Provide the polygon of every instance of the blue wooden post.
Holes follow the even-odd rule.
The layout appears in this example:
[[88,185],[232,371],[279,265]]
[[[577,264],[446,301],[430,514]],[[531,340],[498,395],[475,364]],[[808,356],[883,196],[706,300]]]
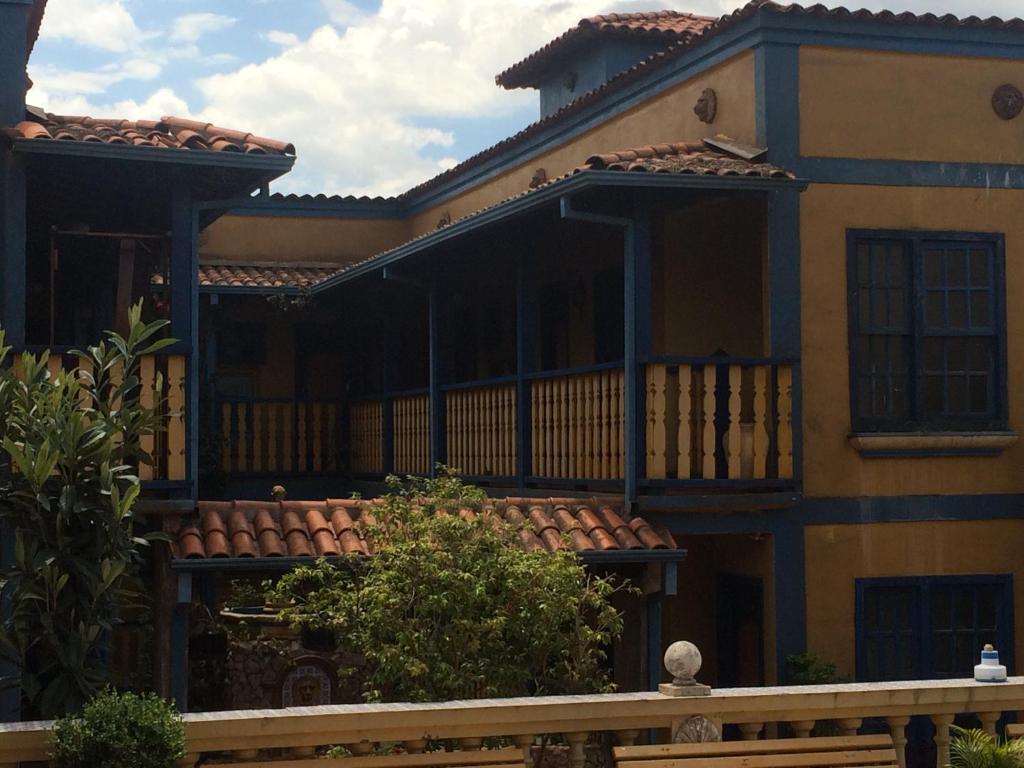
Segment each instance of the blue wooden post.
[[625,412],[625,429],[627,437],[625,448],[625,497],[628,505],[637,499],[641,466],[646,452],[644,364],[651,352],[651,214],[648,208],[640,205],[635,213],[632,225],[624,230],[624,280],[625,302],[624,377],[625,388],[624,397],[628,406]]
[[0,309],[0,322],[6,333],[6,342],[17,348],[25,344],[26,235],[26,173],[23,159],[0,145]]
[[797,521],[788,521],[779,525],[772,533],[774,546],[775,618],[777,680],[784,683],[787,665],[786,661],[789,656],[803,654],[806,650],[805,556],[803,524]]
[[525,493],[525,478],[532,474],[532,405],[530,383],[526,376],[535,364],[534,353],[536,338],[536,318],[531,279],[530,256],[520,249],[516,261],[516,350],[517,444],[517,465],[516,469],[519,492]]
[[188,677],[189,655],[188,642],[189,638],[188,625],[188,612],[192,600],[193,576],[191,572],[182,572],[177,575],[177,591],[171,633],[171,676],[173,697],[180,712],[188,711]]
[[186,176],[182,175],[174,179],[172,191],[171,230],[171,335],[179,341],[187,355],[185,400],[186,404],[185,422],[186,434],[186,474],[188,498],[197,499],[198,453],[199,355],[198,346],[198,217],[192,206],[191,193]]
[[442,369],[442,327],[441,316],[442,312],[440,288],[434,283],[430,288],[428,318],[429,336],[429,370],[430,446],[430,473],[432,477],[436,475],[438,465],[446,461],[446,436],[445,401],[441,386],[443,382]]
[[11,127],[25,119],[26,76],[26,67],[28,56],[27,31],[29,14],[32,0],[0,0],[0,125]]
[[653,691],[657,690],[661,681],[662,661],[662,597],[661,592],[647,595],[646,602],[647,646],[646,652],[647,658],[648,688]]

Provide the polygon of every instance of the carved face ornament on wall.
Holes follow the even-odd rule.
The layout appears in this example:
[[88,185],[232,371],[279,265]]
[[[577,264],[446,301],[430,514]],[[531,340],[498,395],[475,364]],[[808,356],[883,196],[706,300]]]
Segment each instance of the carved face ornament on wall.
[[694,112],[702,123],[712,123],[715,119],[717,111],[717,94],[712,88],[706,88],[702,92],[694,108]]
[[1019,116],[1024,108],[1024,95],[1019,88],[1014,85],[1007,83],[996,88],[992,96],[992,107],[998,117],[1004,120],[1011,120]]

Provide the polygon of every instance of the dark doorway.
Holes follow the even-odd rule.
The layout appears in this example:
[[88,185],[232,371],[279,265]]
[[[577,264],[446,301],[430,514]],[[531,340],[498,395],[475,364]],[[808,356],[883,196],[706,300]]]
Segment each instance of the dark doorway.
[[763,586],[761,578],[720,573],[717,578],[718,674],[718,687],[751,687],[764,685],[763,649],[764,645],[763,600]]

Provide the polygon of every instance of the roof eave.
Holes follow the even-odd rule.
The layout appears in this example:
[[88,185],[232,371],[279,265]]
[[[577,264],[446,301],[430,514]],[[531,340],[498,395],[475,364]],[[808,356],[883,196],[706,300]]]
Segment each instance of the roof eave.
[[238,153],[139,146],[115,145],[100,142],[70,141],[55,139],[40,139],[16,138],[12,140],[13,151],[23,154],[50,155],[140,162],[166,163],[202,167],[212,167],[253,171],[264,171],[274,174],[273,179],[290,171],[296,160],[295,156],[248,153]]
[[513,217],[564,195],[597,186],[609,186],[625,188],[683,189],[770,191],[778,189],[806,189],[808,182],[803,179],[755,176],[672,173],[646,173],[626,171],[586,170],[553,182],[537,190],[498,204],[491,208],[453,223],[445,227],[364,262],[314,285],[310,291],[317,293],[354,279],[473,231]]

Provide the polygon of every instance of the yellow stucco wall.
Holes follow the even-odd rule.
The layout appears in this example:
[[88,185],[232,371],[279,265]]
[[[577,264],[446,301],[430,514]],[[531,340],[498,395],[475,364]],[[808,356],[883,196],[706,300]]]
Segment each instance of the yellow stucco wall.
[[1010,427],[1019,428],[1024,406],[1024,320],[1019,303],[1011,297],[1024,295],[1024,264],[1021,259],[1024,242],[1024,191],[972,189],[813,185],[801,196],[803,409],[805,493],[810,496],[848,496],[1020,492],[1024,489],[1024,443],[1019,443],[998,457],[863,459],[848,443],[850,428],[846,264],[846,230],[850,228],[933,229],[1005,233],[1007,294],[1008,384]]
[[[433,229],[445,211],[457,218],[526,190],[536,169],[542,166],[551,179],[581,165],[593,154],[619,150],[652,143],[697,140],[710,135],[725,134],[745,143],[756,144],[756,108],[753,52],[747,51],[602,124],[588,132],[553,150],[478,186],[466,193],[419,214],[412,221],[412,234],[417,235]],[[692,111],[702,89],[714,87],[718,98],[718,113],[712,125],[702,124]]]
[[800,81],[801,153],[810,156],[999,163],[1018,163],[1024,155],[1024,132],[1021,119],[1002,121],[991,107],[992,91],[1005,82],[1024,84],[1024,61],[993,58],[974,58],[800,46]]
[[349,219],[302,217],[238,216],[224,215],[200,234],[200,257],[204,260],[219,260],[241,262],[280,261],[342,263],[364,259],[400,244],[410,238],[406,221],[394,219]]
[[807,636],[808,650],[835,664],[841,673],[851,676],[855,670],[855,578],[987,574],[1012,574],[1014,578],[1015,658],[1021,658],[1024,651],[1024,590],[1020,586],[1024,577],[1024,560],[1020,556],[1024,542],[1024,529],[1017,520],[1002,521],[962,521],[823,526],[810,526],[805,529]]

